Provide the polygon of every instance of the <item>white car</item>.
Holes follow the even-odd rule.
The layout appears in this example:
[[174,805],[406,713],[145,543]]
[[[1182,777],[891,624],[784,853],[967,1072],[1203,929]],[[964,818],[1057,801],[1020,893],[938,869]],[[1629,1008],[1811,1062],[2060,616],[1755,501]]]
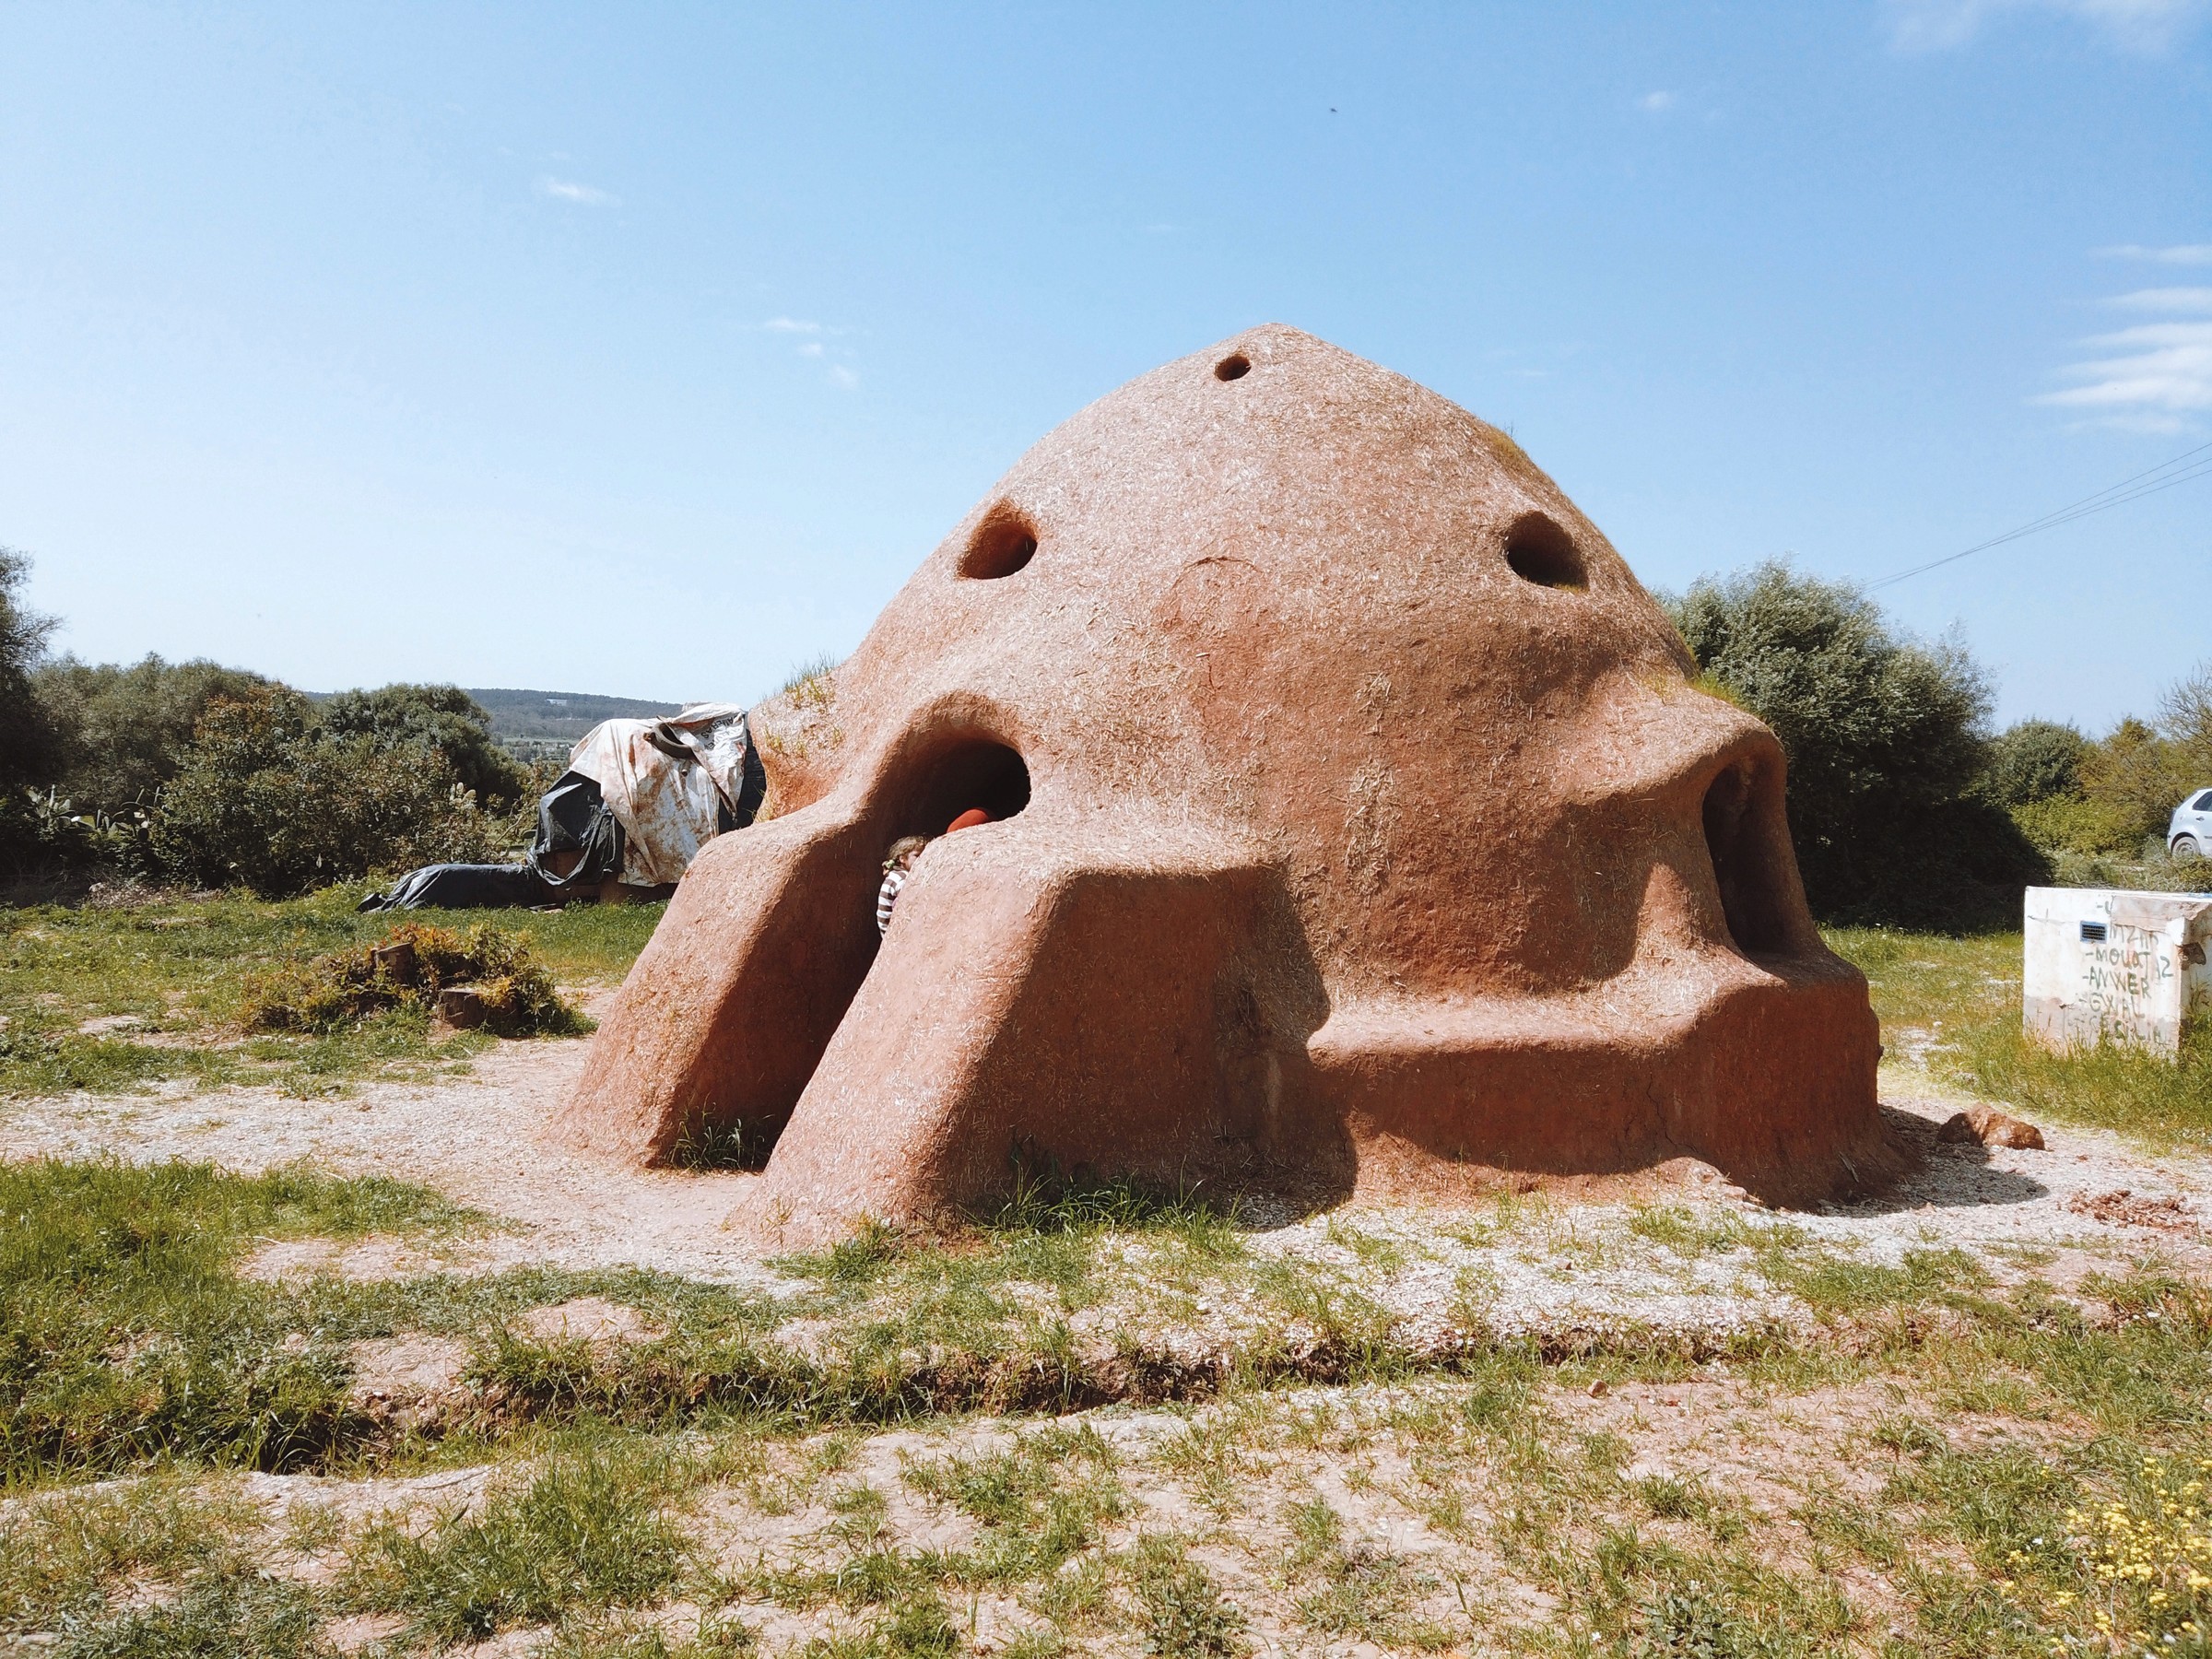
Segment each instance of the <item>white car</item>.
[[2170,853],[2176,857],[2212,857],[2212,788],[2194,793],[2174,810],[2170,823],[2168,841]]

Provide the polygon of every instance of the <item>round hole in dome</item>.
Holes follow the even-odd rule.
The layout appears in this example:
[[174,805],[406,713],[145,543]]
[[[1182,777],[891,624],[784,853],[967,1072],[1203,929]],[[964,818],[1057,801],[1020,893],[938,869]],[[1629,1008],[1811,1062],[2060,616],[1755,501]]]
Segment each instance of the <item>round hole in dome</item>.
[[1586,571],[1579,550],[1566,531],[1545,514],[1532,512],[1516,519],[1505,537],[1505,559],[1515,574],[1535,584],[1560,589],[1581,589],[1587,585]]
[[996,511],[987,517],[971,540],[958,565],[959,576],[970,579],[993,580],[1011,576],[1026,567],[1038,550],[1038,539],[1034,529],[1023,516],[1011,511]]
[[1241,352],[1225,358],[1216,365],[1214,371],[1216,378],[1224,382],[1230,382],[1241,378],[1250,372],[1252,366],[1250,359]]

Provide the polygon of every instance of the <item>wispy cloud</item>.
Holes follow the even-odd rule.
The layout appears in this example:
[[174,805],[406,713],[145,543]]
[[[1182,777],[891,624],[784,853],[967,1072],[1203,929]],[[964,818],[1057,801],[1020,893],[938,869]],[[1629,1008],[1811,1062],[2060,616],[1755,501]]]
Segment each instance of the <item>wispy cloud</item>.
[[2145,289],[2115,298],[2112,303],[2126,309],[2169,312],[2165,319],[2089,337],[2080,344],[2100,354],[2063,369],[2062,377],[2077,383],[2037,398],[2040,404],[2093,413],[2096,424],[2137,430],[2167,432],[2181,430],[2192,424],[2186,418],[2212,410],[2212,321],[2194,320],[2212,312],[2212,288]]
[[1637,107],[1643,112],[1655,114],[1664,113],[1675,108],[1678,100],[1678,94],[1670,90],[1653,90],[1637,99]]
[[581,182],[545,176],[537,180],[536,188],[540,195],[586,206],[619,206],[619,198],[609,193]]
[[2212,314],[2212,287],[2175,287],[2144,289],[2116,297],[2108,302],[2117,308],[2138,311],[2151,311]]
[[766,332],[796,335],[819,335],[825,332],[822,324],[817,322],[799,320],[785,316],[777,316],[764,322],[761,326]]
[[1903,52],[1934,52],[1961,47],[1973,40],[1986,21],[2009,14],[2038,12],[2069,17],[2084,23],[2124,49],[2142,52],[2163,51],[2204,9],[2204,0],[1886,0],[1892,44]]
[[2096,257],[2127,259],[2178,265],[2212,265],[2212,242],[2157,247],[2136,244],[2124,244],[2094,250]]
[[850,389],[858,386],[860,378],[857,372],[843,365],[831,365],[828,371],[828,377],[832,383],[841,388]]

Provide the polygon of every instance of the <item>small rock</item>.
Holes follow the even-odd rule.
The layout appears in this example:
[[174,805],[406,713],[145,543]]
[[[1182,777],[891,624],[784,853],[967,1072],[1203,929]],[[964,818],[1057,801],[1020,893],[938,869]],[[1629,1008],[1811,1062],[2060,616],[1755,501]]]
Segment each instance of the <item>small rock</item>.
[[1974,1144],[2019,1149],[2045,1149],[2045,1139],[2038,1127],[1985,1104],[1956,1113],[1938,1129],[1937,1140],[1950,1144]]
[[1602,1397],[1609,1393],[1609,1384],[1603,1379],[1592,1381],[1586,1391],[1589,1396],[1594,1398]]

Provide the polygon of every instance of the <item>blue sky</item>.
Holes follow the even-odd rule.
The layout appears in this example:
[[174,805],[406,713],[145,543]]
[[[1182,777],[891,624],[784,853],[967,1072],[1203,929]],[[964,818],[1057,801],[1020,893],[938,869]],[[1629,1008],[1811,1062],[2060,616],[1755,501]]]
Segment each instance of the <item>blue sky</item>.
[[[1813,572],[1870,581],[1956,550],[2212,439],[2212,31],[2201,0],[1840,0],[1829,5],[838,7],[10,6],[0,11],[0,539],[34,556],[33,603],[66,618],[57,643],[92,660],[207,654],[320,688],[413,677],[680,698],[754,698],[805,658],[848,651],[915,563],[1028,445],[1083,404],[1158,363],[1265,320],[1291,323],[1420,380],[1512,431],[1657,588],[1786,553]],[[2000,683],[2000,712],[2106,724],[2212,652],[2212,478],[1904,582],[1881,596],[1916,631],[1957,628]]]

